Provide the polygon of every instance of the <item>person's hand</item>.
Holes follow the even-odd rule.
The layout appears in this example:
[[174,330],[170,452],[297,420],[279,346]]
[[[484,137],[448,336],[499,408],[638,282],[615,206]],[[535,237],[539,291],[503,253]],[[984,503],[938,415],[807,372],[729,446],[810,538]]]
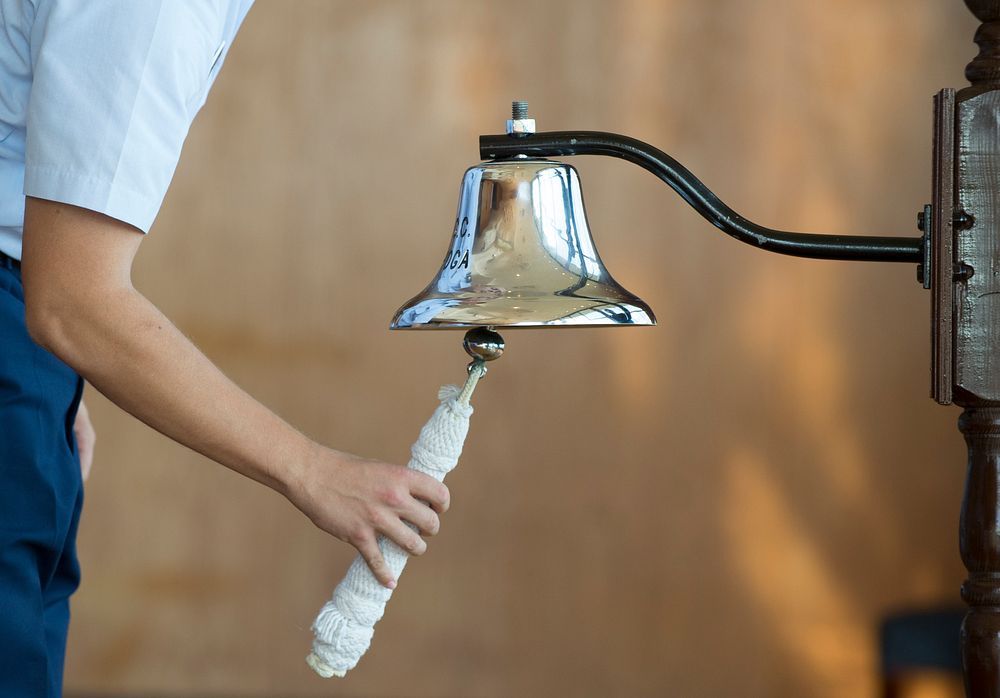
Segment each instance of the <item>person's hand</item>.
[[96,441],[96,434],[91,422],[85,402],[81,401],[75,419],[73,429],[76,440],[82,477],[84,481],[88,479],[93,461],[94,449]]
[[303,469],[295,485],[289,488],[288,498],[321,529],[354,546],[364,558],[378,581],[390,589],[395,587],[395,580],[379,549],[376,536],[381,533],[411,555],[422,555],[427,547],[425,541],[404,522],[411,524],[423,535],[430,536],[439,532],[439,515],[448,509],[450,497],[447,487],[429,476],[404,467],[358,457],[319,447],[317,455]]

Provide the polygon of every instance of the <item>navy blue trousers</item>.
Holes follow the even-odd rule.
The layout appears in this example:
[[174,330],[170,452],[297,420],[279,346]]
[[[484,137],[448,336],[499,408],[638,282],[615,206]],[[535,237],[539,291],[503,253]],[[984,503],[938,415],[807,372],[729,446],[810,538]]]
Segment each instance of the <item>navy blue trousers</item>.
[[83,493],[78,455],[72,428],[83,387],[80,377],[56,357],[33,342],[27,333],[20,271],[0,255],[0,695],[4,698],[58,698],[61,694],[64,657],[69,618],[69,597],[79,584],[79,567],[74,549]]

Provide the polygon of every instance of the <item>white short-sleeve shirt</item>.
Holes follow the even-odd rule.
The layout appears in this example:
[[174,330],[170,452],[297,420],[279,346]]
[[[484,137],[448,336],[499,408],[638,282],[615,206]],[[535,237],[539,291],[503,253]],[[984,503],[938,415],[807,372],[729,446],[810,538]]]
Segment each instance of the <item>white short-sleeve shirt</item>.
[[0,0],[0,251],[20,260],[25,195],[84,207],[114,217],[147,233],[157,213],[172,177],[191,122],[205,100],[228,49],[253,0]]

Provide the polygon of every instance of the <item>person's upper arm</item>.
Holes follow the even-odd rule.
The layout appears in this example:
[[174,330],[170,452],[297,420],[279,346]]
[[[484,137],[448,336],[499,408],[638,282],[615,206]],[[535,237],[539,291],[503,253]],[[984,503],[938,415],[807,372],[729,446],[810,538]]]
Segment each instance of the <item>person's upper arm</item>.
[[58,325],[68,316],[81,316],[113,290],[130,286],[130,265],[142,237],[154,220],[174,172],[186,134],[210,84],[227,20],[232,22],[234,4],[220,0],[40,0],[31,38],[33,78],[27,113],[24,192],[26,196],[22,257],[27,319],[35,337],[44,338],[49,327]]
[[78,206],[118,219],[146,233],[151,226],[174,173],[184,139],[207,90],[212,63],[223,40],[228,3],[203,0],[56,0],[41,3],[31,36],[33,79],[27,115],[24,194]]

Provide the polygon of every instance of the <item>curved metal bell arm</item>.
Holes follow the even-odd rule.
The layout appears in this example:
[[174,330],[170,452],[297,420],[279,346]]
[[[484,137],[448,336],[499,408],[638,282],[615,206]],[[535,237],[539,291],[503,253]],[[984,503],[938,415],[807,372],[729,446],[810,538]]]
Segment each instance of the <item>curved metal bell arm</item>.
[[924,263],[924,238],[828,235],[788,232],[770,229],[748,220],[729,207],[692,173],[677,161],[659,149],[636,139],[613,133],[590,131],[559,131],[509,135],[480,135],[480,153],[483,160],[512,158],[519,155],[542,157],[577,155],[606,155],[627,160],[651,172],[670,186],[700,214],[719,229],[741,241],[772,252],[802,257],[825,259]]

